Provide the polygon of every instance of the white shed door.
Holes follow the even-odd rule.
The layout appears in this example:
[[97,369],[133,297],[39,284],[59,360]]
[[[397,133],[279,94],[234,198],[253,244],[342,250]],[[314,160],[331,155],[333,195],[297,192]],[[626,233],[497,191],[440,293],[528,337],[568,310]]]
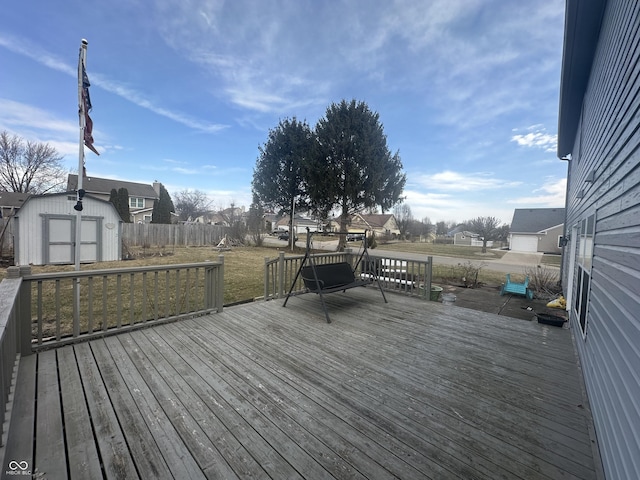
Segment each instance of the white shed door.
[[537,236],[533,235],[513,235],[510,248],[514,251],[529,252],[537,252],[538,246],[538,240]]
[[48,238],[45,239],[47,251],[47,263],[56,264],[70,264],[74,263],[74,223],[72,218],[48,218]]
[[[44,238],[46,253],[45,264],[75,264],[75,217],[68,217],[52,216],[47,219],[47,226],[48,238]],[[80,261],[84,263],[94,262],[98,261],[98,249],[99,223],[97,219],[93,218],[83,218],[81,225],[81,248]]]

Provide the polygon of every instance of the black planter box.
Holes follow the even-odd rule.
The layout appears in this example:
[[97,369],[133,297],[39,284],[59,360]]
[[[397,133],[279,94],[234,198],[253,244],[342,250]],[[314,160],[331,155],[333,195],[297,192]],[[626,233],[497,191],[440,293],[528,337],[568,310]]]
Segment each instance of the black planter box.
[[535,316],[537,316],[538,323],[550,325],[560,327],[562,327],[566,321],[566,318],[555,315],[539,313]]

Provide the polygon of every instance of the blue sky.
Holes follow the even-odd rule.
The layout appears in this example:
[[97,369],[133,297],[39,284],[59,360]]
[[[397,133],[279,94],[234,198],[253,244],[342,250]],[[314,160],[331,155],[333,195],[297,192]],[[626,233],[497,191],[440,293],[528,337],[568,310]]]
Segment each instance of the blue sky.
[[399,150],[407,177],[406,202],[417,219],[461,221],[478,216],[494,216],[509,224],[515,208],[563,207],[567,163],[556,159],[557,119],[564,12],[564,0],[254,0],[125,0],[95,1],[5,0],[0,17],[0,129],[54,146],[65,158],[65,165],[78,171],[77,61],[81,38],[88,39],[87,70],[91,83],[95,145],[102,155],[86,152],[87,175],[147,183],[160,180],[171,194],[188,188],[207,192],[216,207],[250,204],[252,172],[261,146],[280,119],[295,117],[313,126],[333,101],[357,99],[379,113],[391,151]]

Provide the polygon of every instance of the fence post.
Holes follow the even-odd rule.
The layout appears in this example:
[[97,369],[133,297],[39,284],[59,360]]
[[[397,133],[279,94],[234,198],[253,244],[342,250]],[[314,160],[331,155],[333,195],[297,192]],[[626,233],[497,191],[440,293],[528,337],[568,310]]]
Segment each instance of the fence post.
[[223,308],[224,300],[224,255],[220,254],[218,258],[220,265],[218,268],[217,288],[216,293],[217,291],[217,311],[218,313],[222,312]]
[[353,268],[353,249],[350,247],[348,247],[344,249],[344,250],[346,262]]
[[278,287],[277,298],[281,298],[284,294],[284,280],[285,274],[284,276],[285,270],[285,255],[284,251],[279,251],[278,268]]
[[[32,335],[31,328],[31,281],[25,281],[23,277],[19,292],[19,297],[16,306],[16,312],[15,312],[19,327],[18,333],[19,337],[19,351],[22,356],[26,356],[32,354],[31,345],[31,339]],[[21,266],[19,267],[9,267],[6,274],[9,275],[9,270],[13,268],[17,270],[16,274],[20,277],[31,275],[31,266]]]
[[268,267],[269,257],[265,257],[264,272],[264,295],[263,297],[265,301],[269,299],[268,295],[269,289],[269,269]]
[[426,298],[430,299],[431,291],[432,277],[432,273],[433,257],[428,255],[427,259],[427,263],[425,269],[425,279],[424,283]]

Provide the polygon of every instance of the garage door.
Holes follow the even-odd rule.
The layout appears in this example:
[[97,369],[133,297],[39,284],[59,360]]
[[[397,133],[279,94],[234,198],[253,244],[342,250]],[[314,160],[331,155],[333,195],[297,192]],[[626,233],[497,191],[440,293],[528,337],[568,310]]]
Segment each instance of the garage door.
[[531,252],[537,252],[538,244],[538,237],[535,235],[513,235],[511,239],[511,243],[510,247],[512,251]]

